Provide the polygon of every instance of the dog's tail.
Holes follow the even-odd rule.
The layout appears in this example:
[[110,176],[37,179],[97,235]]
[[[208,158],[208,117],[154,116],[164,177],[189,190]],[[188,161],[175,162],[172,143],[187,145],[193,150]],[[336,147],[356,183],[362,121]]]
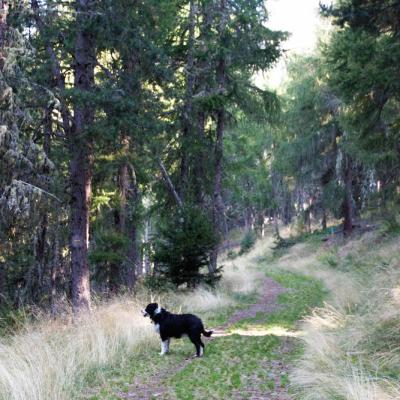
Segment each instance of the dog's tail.
[[202,334],[207,337],[210,337],[212,335],[213,331],[205,331],[203,328]]

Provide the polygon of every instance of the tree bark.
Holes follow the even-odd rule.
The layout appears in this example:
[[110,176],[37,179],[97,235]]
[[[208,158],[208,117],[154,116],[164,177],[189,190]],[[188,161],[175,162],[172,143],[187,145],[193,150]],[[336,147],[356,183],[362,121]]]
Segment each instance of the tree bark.
[[325,207],[323,207],[322,215],[322,219],[321,224],[322,230],[326,230],[327,226],[327,215]]
[[[217,118],[216,144],[215,147],[215,174],[214,183],[213,206],[213,215],[212,213],[214,230],[217,234],[221,234],[222,230],[222,221],[221,221],[223,212],[222,193],[222,168],[223,146],[223,138],[225,126],[225,111],[223,108],[218,111]],[[214,274],[217,268],[217,262],[219,249],[219,245],[217,245],[212,252],[210,260],[210,265],[209,270],[210,274]]]
[[[72,278],[72,300],[74,312],[90,311],[90,280],[88,260],[89,230],[89,218],[91,199],[91,190],[93,161],[92,144],[89,132],[90,128],[94,121],[94,110],[88,101],[84,102],[80,99],[77,99],[74,106],[74,125],[70,137],[70,174],[71,196],[71,220],[70,243]],[[74,85],[80,95],[89,95],[94,87],[95,48],[93,35],[86,25],[90,18],[89,14],[93,0],[76,0],[77,16],[77,32],[75,46]]]
[[[225,106],[223,105],[217,110],[216,144],[215,142],[215,172],[214,183],[213,206],[213,222],[214,230],[217,234],[221,234],[222,230],[222,225],[221,221],[223,212],[222,191],[222,171],[223,149],[223,140],[224,136],[226,115]],[[220,0],[219,4],[220,22],[217,29],[219,36],[221,49],[220,50],[221,54],[218,63],[216,73],[217,82],[220,90],[225,90],[226,82],[226,57],[222,49],[223,45],[222,40],[223,35],[226,28],[227,18],[227,11],[226,0]],[[217,269],[217,263],[219,248],[218,244],[211,253],[209,269],[210,274],[214,274]]]

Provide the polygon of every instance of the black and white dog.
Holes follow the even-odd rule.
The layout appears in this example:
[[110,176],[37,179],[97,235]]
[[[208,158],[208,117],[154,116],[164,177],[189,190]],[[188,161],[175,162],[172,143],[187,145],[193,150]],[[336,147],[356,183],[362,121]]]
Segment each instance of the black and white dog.
[[155,331],[160,334],[161,342],[161,355],[168,353],[170,341],[171,338],[180,338],[184,335],[187,335],[196,348],[196,353],[197,357],[202,356],[204,351],[204,345],[201,339],[201,334],[209,338],[213,332],[211,331],[205,331],[202,321],[197,316],[190,314],[172,314],[163,308],[159,307],[157,303],[150,303],[142,312],[145,317],[149,316],[154,324]]

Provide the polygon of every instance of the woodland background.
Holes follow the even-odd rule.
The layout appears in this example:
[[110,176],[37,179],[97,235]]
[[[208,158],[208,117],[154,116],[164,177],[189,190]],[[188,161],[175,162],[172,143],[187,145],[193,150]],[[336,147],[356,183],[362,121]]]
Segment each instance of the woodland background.
[[363,228],[365,219],[378,214],[392,231],[398,230],[400,131],[399,109],[400,1],[388,0],[340,0],[333,5],[321,4],[320,13],[332,22],[332,28],[313,55],[293,57],[289,63],[289,78],[278,94],[255,85],[254,74],[269,70],[284,53],[285,32],[268,30],[268,13],[263,0],[149,0],[1,1],[0,6],[0,306],[4,313],[33,306],[48,310],[56,316],[63,301],[70,300],[75,313],[90,309],[91,295],[107,298],[119,293],[134,291],[139,281],[154,290],[183,285],[193,288],[201,283],[215,285],[223,272],[217,255],[239,240],[235,232],[245,231],[241,251],[249,249],[257,236],[263,236],[267,225],[272,225],[280,243],[279,223],[290,226],[300,234],[317,229],[348,237],[355,228]]

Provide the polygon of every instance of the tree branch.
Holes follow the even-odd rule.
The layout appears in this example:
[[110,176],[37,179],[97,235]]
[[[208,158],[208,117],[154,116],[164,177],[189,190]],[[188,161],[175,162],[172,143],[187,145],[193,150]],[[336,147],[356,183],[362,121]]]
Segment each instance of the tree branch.
[[158,165],[160,169],[164,179],[167,185],[170,192],[174,198],[176,202],[181,210],[183,208],[183,204],[172,182],[164,165],[161,159],[158,156],[157,161]]

